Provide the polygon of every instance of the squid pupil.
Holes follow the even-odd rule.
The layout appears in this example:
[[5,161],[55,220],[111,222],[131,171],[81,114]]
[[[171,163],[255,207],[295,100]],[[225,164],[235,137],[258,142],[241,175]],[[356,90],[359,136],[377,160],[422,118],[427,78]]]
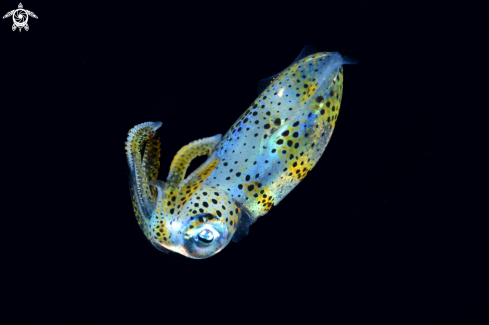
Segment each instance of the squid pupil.
[[205,230],[201,230],[203,231],[199,233],[198,237],[200,241],[207,244],[212,242],[214,238],[213,232],[208,229],[204,229]]

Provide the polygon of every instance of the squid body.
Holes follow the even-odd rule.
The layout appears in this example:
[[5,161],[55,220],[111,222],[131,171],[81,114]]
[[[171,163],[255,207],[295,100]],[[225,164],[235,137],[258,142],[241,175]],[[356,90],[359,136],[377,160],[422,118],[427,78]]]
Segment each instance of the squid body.
[[[338,117],[343,87],[343,64],[358,63],[335,52],[316,52],[312,47],[306,46],[297,59],[287,68],[275,76],[259,81],[259,96],[239,118],[224,136],[219,135],[195,141],[181,148],[173,159],[166,182],[157,180],[160,154],[160,140],[157,131],[162,122],[145,122],[130,129],[126,144],[126,151],[130,174],[130,187],[134,211],[138,222],[145,235],[155,247],[164,252],[173,251],[194,259],[208,258],[222,250],[231,240],[238,241],[246,235],[251,224],[280,202],[313,168],[323,153],[330,139]],[[207,160],[191,174],[184,177],[192,159],[207,154]]]

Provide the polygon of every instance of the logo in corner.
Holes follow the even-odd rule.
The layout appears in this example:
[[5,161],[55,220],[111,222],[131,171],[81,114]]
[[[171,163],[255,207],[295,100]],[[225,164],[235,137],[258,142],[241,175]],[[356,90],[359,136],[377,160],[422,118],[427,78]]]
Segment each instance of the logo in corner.
[[18,28],[20,33],[22,28],[24,28],[27,32],[29,29],[29,27],[27,23],[28,19],[29,15],[30,16],[37,19],[39,17],[36,15],[31,11],[23,9],[23,7],[22,3],[19,3],[18,8],[9,12],[3,16],[3,19],[7,18],[11,16],[13,17],[13,21],[14,23],[12,26],[12,31],[14,31]]

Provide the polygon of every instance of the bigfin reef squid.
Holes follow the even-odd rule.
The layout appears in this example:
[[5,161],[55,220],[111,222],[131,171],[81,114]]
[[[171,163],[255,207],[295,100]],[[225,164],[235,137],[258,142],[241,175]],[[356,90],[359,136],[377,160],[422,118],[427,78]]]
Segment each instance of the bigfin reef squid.
[[[336,52],[319,52],[307,45],[290,66],[279,73],[258,83],[258,97],[223,136],[217,135],[192,142],[179,150],[173,159],[166,182],[157,179],[160,162],[160,139],[156,131],[162,126],[162,122],[148,122],[137,125],[129,131],[126,146],[126,154],[130,171],[129,180],[133,207],[136,218],[147,239],[158,249],[164,252],[173,251],[190,258],[201,259],[210,257],[221,251],[232,240],[236,242],[248,234],[249,228],[258,218],[266,214],[306,177],[322,155],[332,135],[338,117],[343,89],[343,65],[359,63]],[[185,177],[187,169],[194,158],[207,154],[207,160],[189,175]]]

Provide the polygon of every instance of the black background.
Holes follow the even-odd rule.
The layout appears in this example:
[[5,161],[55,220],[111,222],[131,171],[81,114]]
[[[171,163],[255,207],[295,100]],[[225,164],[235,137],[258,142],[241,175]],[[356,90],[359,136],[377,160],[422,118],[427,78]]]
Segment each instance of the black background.
[[[3,317],[75,320],[123,320],[130,316],[151,317],[162,323],[175,319],[184,322],[292,321],[299,323],[356,324],[370,322],[392,324],[488,324],[489,262],[487,208],[480,208],[486,196],[485,175],[479,170],[486,152],[483,112],[489,107],[483,95],[487,88],[488,2],[458,1],[438,6],[412,3],[396,4],[378,1],[249,3],[231,2],[217,5],[205,1],[171,4],[160,1],[128,2],[71,1],[67,3],[23,1],[24,8],[35,12],[40,19],[29,18],[30,31],[11,32],[12,18],[1,20],[0,35],[3,182],[2,247]],[[359,65],[346,66],[342,108],[334,135],[324,155],[309,176],[278,205],[251,227],[249,235],[239,243],[232,243],[216,256],[199,262],[176,254],[164,255],[149,245],[135,221],[130,200],[124,144],[129,128],[146,121],[163,121],[160,179],[164,180],[174,154],[184,145],[196,139],[225,133],[255,98],[257,81],[287,68],[307,43],[322,51],[336,51],[360,61]],[[16,1],[1,1],[1,15],[18,7]],[[198,158],[192,168],[204,161]]]

